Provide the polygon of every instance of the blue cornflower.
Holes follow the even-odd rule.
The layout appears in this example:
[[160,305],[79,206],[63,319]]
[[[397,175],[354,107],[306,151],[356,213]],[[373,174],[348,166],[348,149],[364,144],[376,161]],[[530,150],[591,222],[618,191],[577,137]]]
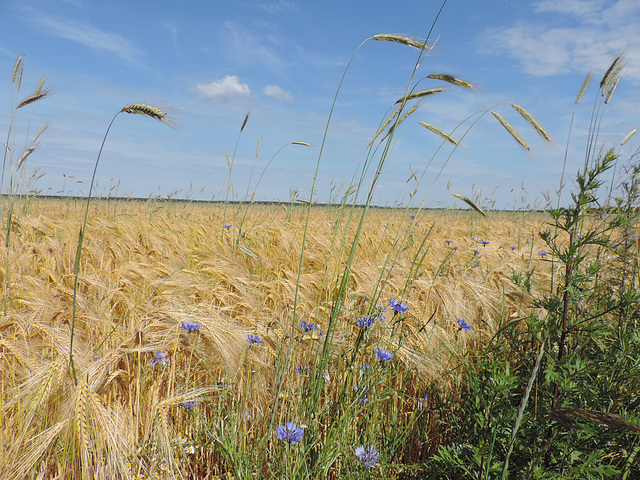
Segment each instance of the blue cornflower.
[[516,247],[515,246],[511,246],[510,248],[512,251],[515,250]]
[[299,366],[294,369],[295,374],[296,373],[300,373],[298,374],[306,373],[310,373],[311,370],[309,366]]
[[223,227],[224,229],[228,230],[232,228],[232,225],[230,224],[224,224]]
[[547,252],[541,251],[539,251],[538,254],[539,256],[543,257],[547,256]]
[[453,243],[453,241],[451,240],[445,240],[445,243],[449,245]]
[[304,435],[304,431],[302,427],[297,425],[293,422],[287,422],[285,426],[279,426],[277,429],[277,435],[280,440],[285,441],[289,443],[295,444],[299,443],[302,439]]
[[391,299],[389,303],[394,312],[394,315],[399,313],[403,313],[407,311],[409,308],[404,302],[399,302],[395,299]]
[[453,248],[453,250],[457,250],[460,248],[456,246],[455,246],[451,248]]
[[162,366],[167,366],[169,363],[166,352],[160,352],[160,351],[154,353],[154,357],[152,361],[151,360],[151,365],[152,367],[159,364]]
[[481,241],[483,240],[479,241],[480,244],[484,246],[488,245],[489,244],[491,243],[488,241]]
[[262,339],[256,335],[248,334],[247,337],[247,342],[251,344],[260,345],[263,343]]
[[370,365],[368,364],[364,364],[359,366],[359,370],[364,374],[366,374],[370,369]]
[[320,327],[316,324],[308,323],[304,321],[302,321],[301,324],[301,329],[304,331],[312,331],[319,328]]
[[360,318],[357,321],[357,325],[364,329],[372,326],[375,322],[375,316],[368,315]]
[[471,237],[472,242],[473,241],[476,241],[476,238],[475,237]]
[[474,251],[473,249],[474,255],[479,255],[481,252],[478,250],[474,249]]
[[412,220],[415,219],[415,215],[410,215],[410,217]]
[[200,322],[184,321],[182,323],[182,328],[188,331],[189,333],[200,329]]
[[474,263],[473,267],[479,267],[480,265],[478,263]]
[[371,468],[377,465],[380,452],[373,447],[369,446],[360,446],[355,449],[355,455],[367,468]]
[[374,351],[375,355],[377,356],[383,361],[387,362],[393,359],[394,355],[388,351],[384,350],[381,350],[377,348]]
[[459,324],[460,328],[465,330],[467,331],[471,331],[472,329],[472,327],[467,324],[463,319],[459,318],[458,317],[457,323]]
[[198,401],[190,401],[182,403],[182,407],[186,409],[191,409],[197,406]]

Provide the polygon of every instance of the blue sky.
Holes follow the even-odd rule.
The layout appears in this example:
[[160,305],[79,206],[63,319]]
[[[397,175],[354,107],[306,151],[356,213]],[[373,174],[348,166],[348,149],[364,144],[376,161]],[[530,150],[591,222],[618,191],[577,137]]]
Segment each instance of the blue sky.
[[[86,194],[98,149],[112,116],[128,103],[146,103],[166,107],[179,126],[176,130],[144,117],[120,114],[111,131],[98,169],[96,194],[144,197],[157,195],[224,200],[229,173],[225,155],[234,156],[233,196],[240,199],[254,191],[256,200],[288,200],[293,190],[301,198],[308,198],[332,101],[350,59],[363,42],[346,75],[329,128],[317,179],[315,199],[322,201],[341,195],[366,155],[366,146],[396,100],[405,94],[419,51],[403,45],[365,40],[376,34],[397,33],[419,38],[426,37],[441,5],[441,1],[298,1],[294,0],[182,1],[0,0],[0,79],[0,132],[7,132],[13,105],[33,91],[43,75],[51,95],[18,111],[10,144],[18,153],[46,122],[49,126],[26,163],[26,178],[39,169],[27,187],[48,194]],[[599,141],[615,147],[631,129],[640,127],[640,3],[636,0],[448,0],[430,36],[436,44],[417,71],[416,82],[431,73],[449,73],[474,83],[472,93],[451,85],[442,95],[429,97],[396,133],[373,203],[384,205],[406,204],[416,184],[413,173],[421,180],[412,203],[433,207],[453,205],[456,192],[496,208],[523,208],[544,201],[543,191],[553,199],[560,179],[574,101],[587,72],[593,71],[594,82],[577,109],[568,150],[567,171],[571,179],[584,160],[584,147],[598,82],[616,54],[625,53],[624,76],[604,114]],[[481,118],[463,139],[461,148],[449,158],[450,149],[437,150],[441,140],[418,124],[423,121],[450,132],[471,114],[488,109],[496,110],[519,130],[532,149],[526,153],[489,114]],[[513,102],[524,107],[552,134],[554,141],[548,146],[509,105]],[[10,77],[18,54],[24,54],[24,72],[20,94],[16,94]],[[620,150],[625,160],[638,145],[636,136]],[[434,80],[420,80],[419,89],[445,85]],[[240,137],[240,128],[247,112],[250,117]],[[293,141],[309,142],[310,147],[289,144]]]

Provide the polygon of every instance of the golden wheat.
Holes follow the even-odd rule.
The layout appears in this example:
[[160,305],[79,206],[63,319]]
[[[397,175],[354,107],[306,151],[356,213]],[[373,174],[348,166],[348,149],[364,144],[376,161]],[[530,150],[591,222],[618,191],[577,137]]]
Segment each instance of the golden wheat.
[[[326,326],[338,286],[333,282],[343,271],[356,226],[346,221],[346,209],[312,207],[311,230],[299,285],[297,279],[300,252],[307,207],[252,206],[245,214],[242,244],[254,257],[238,249],[230,237],[222,235],[223,207],[210,205],[119,203],[117,216],[109,204],[95,201],[95,214],[88,220],[78,292],[77,339],[74,349],[80,383],[76,387],[68,369],[69,323],[73,295],[72,278],[77,226],[85,214],[82,203],[36,200],[19,217],[20,233],[13,248],[10,274],[13,281],[12,313],[0,323],[3,372],[1,440],[15,453],[3,455],[2,466],[22,479],[38,464],[62,472],[50,454],[56,442],[76,442],[77,462],[92,465],[98,479],[125,476],[127,458],[148,443],[157,443],[175,471],[178,455],[170,451],[171,439],[188,427],[180,403],[197,399],[237,398],[233,392],[248,391],[245,408],[253,419],[263,418],[272,399],[268,381],[274,377],[279,345],[296,341],[292,365],[309,365],[308,353],[320,344],[319,335],[290,335],[294,318]],[[527,266],[532,231],[537,231],[539,221],[516,222],[508,215],[489,214],[469,230],[469,212],[421,212],[410,234],[415,240],[400,246],[394,234],[402,227],[402,215],[390,210],[371,210],[352,263],[345,300],[338,314],[329,368],[333,388],[342,380],[340,353],[350,350],[357,317],[367,314],[367,296],[379,285],[380,305],[401,294],[415,315],[403,322],[401,343],[381,326],[370,338],[396,349],[399,363],[412,371],[413,383],[406,385],[408,396],[421,382],[440,378],[456,354],[480,344],[503,320],[524,314],[530,301],[509,279],[512,271]],[[282,411],[277,412],[278,422],[289,408],[296,409],[301,378],[293,376],[284,383]],[[474,245],[471,235],[493,240],[483,251],[483,261],[491,268],[487,276],[468,263]],[[411,273],[421,240],[428,234],[430,249],[418,276]],[[246,359],[248,333],[258,334],[265,342]],[[457,335],[456,318],[465,318],[476,327],[472,335]],[[545,264],[539,265],[532,291],[545,287]],[[180,326],[183,321],[200,322],[199,332],[190,334]],[[151,365],[156,352],[165,352],[169,366]],[[248,449],[257,430],[246,430],[244,440]],[[443,241],[452,238],[460,250],[453,253]],[[228,394],[214,384],[233,380]],[[511,252],[510,246],[523,244],[525,234],[528,247]],[[83,458],[81,447],[88,447],[89,455]],[[385,260],[393,255],[393,269]],[[234,409],[236,399],[223,408]]]
[[523,108],[513,103],[512,106],[536,131],[546,142],[550,142],[551,138],[550,134],[544,129],[540,123],[536,121],[531,114]]
[[377,34],[372,37],[373,40],[380,41],[385,41],[403,44],[407,45],[420,50],[426,49],[427,50],[433,48],[427,44],[425,40],[415,39],[404,35],[396,34]]
[[465,80],[460,79],[452,75],[448,74],[429,74],[425,78],[435,79],[443,81],[466,89],[471,90],[473,89],[473,85],[469,82]]

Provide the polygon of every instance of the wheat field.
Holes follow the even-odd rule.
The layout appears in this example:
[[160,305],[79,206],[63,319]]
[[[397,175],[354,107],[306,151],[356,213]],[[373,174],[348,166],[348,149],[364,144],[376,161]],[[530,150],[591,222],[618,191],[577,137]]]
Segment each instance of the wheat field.
[[[92,204],[84,239],[74,320],[73,271],[78,232],[84,212],[82,201],[68,200],[28,200],[16,207],[11,244],[1,252],[7,260],[2,275],[5,314],[0,325],[2,468],[16,478],[70,478],[80,472],[87,478],[106,478],[124,472],[182,472],[188,478],[210,478],[229,469],[214,453],[181,447],[195,427],[184,404],[206,401],[210,409],[221,401],[221,386],[233,378],[233,388],[251,393],[242,398],[242,410],[254,418],[265,418],[276,390],[276,369],[288,345],[295,343],[290,371],[313,363],[314,347],[322,343],[354,234],[362,209],[336,206],[205,204],[200,203],[97,201]],[[532,293],[548,288],[551,264],[538,254],[544,248],[535,235],[546,218],[536,213],[491,213],[486,219],[471,211],[435,211],[409,212],[391,209],[369,210],[355,252],[331,343],[327,392],[341,381],[341,354],[349,352],[357,335],[357,319],[380,305],[387,319],[369,338],[395,350],[404,390],[418,396],[421,384],[455,385],[451,358],[467,349],[479,349],[501,323],[525,315],[532,298],[509,279],[514,272],[536,270]],[[283,413],[298,401],[299,379],[287,376],[281,393]],[[395,317],[388,307],[390,298],[405,301],[409,315],[389,333]],[[258,348],[247,350],[247,334],[259,336],[264,342]],[[307,213],[311,213],[299,279],[300,257]],[[75,372],[70,368],[69,356],[72,321],[75,329],[73,349]],[[306,335],[298,326],[302,321],[319,326]],[[245,442],[262,433],[254,429],[243,433]],[[198,322],[196,333],[184,328],[182,322]],[[209,458],[205,471],[193,458]],[[473,330],[462,330],[456,319],[463,319]]]

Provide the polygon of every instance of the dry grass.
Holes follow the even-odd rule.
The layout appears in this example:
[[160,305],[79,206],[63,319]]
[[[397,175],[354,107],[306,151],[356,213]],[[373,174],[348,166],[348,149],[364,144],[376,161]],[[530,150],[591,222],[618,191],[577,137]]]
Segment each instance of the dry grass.
[[[134,466],[168,462],[170,470],[186,458],[182,450],[172,453],[178,433],[188,435],[190,427],[180,404],[193,399],[216,399],[220,394],[217,382],[227,382],[240,365],[249,365],[254,374],[232,377],[238,390],[251,384],[253,392],[244,405],[254,418],[266,415],[273,388],[275,361],[290,336],[306,206],[254,206],[248,209],[241,232],[238,223],[245,213],[235,206],[220,206],[180,203],[93,203],[86,229],[80,273],[74,351],[78,381],[75,385],[68,364],[76,236],[84,214],[84,202],[41,200],[22,204],[9,252],[0,251],[9,257],[8,314],[0,320],[1,457],[0,471],[35,479],[39,471],[58,478],[74,478],[90,464],[95,478],[117,478],[129,460]],[[402,323],[403,342],[395,341],[396,357],[414,380],[406,389],[431,380],[453,382],[444,376],[456,354],[479,345],[504,321],[525,315],[530,299],[508,279],[513,271],[536,271],[534,292],[548,287],[549,264],[537,258],[543,244],[531,235],[539,229],[543,216],[490,213],[486,219],[467,212],[421,212],[414,223],[397,210],[372,210],[368,215],[349,278],[348,289],[333,340],[335,352],[348,351],[358,317],[367,313],[370,303],[364,296],[379,295],[377,304],[387,305],[390,298],[402,298],[410,307],[411,317]],[[314,207],[294,320],[327,325],[332,302],[355,229],[346,227],[346,209]],[[317,337],[296,335],[293,341],[300,342],[292,365],[309,364],[309,348],[318,343]],[[261,336],[265,343],[247,354],[247,333]],[[155,351],[167,352],[168,367],[151,367]],[[456,319],[463,318],[475,328],[467,335],[460,335]],[[200,333],[189,333],[180,327],[183,321],[199,321]],[[293,394],[298,385],[295,379],[285,382],[285,395]],[[64,453],[78,459],[76,465],[63,464]],[[491,241],[484,248],[470,238]],[[338,379],[341,372],[330,370],[331,378]],[[223,223],[234,223],[231,230],[222,229]],[[457,252],[444,242],[452,239]]]

